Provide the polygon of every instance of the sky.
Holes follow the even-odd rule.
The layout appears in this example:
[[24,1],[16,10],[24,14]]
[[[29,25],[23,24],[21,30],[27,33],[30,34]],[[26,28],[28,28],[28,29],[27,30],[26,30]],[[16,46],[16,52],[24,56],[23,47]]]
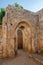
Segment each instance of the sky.
[[25,9],[35,12],[43,8],[43,0],[0,0],[0,8],[5,8],[9,5],[8,4],[14,5],[13,4],[17,2],[19,4],[23,6],[24,8]]

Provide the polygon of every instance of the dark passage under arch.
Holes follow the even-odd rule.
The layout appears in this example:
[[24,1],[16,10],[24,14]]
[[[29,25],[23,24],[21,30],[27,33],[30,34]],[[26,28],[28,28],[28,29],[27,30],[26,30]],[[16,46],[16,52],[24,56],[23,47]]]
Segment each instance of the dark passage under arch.
[[18,49],[23,49],[23,36],[21,28],[20,30],[19,28],[17,32],[18,40]]

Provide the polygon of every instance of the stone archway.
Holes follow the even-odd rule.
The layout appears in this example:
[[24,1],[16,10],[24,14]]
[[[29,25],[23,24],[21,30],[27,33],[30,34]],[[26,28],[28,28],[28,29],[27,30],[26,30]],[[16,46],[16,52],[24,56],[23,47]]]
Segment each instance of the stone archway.
[[26,52],[27,51],[31,52],[32,50],[32,33],[31,26],[26,22],[21,22],[16,26],[15,30],[16,28],[15,32],[16,38],[16,48],[18,51],[18,33],[17,35],[18,30],[21,30],[22,32],[22,36],[23,34],[22,38],[23,48]]

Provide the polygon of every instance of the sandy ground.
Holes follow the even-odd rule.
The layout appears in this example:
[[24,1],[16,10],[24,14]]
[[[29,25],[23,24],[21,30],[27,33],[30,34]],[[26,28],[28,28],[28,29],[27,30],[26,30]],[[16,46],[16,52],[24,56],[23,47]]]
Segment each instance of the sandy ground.
[[19,50],[18,53],[17,57],[16,57],[12,59],[2,59],[4,60],[0,59],[0,65],[40,65],[37,63],[29,57],[27,53],[22,50]]

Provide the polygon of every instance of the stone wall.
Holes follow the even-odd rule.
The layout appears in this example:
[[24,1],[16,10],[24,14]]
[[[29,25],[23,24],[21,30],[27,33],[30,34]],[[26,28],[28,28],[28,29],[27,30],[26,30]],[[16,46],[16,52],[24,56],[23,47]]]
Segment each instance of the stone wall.
[[[40,18],[40,15],[39,14],[34,13],[30,11],[28,11],[24,9],[19,9],[10,5],[6,8],[6,14],[5,14],[5,17],[3,18],[3,22],[2,22],[2,32],[0,32],[0,34],[2,34],[2,39],[0,39],[0,40],[2,40],[2,44],[0,45],[0,48],[2,48],[3,51],[3,54],[2,55],[4,59],[5,57],[14,57],[15,56],[15,52],[17,52],[18,51],[18,39],[17,39],[17,31],[21,26],[24,26],[24,30],[22,30],[22,33],[23,33],[23,48],[24,48],[24,50],[29,52],[34,52],[35,53],[35,52],[38,52],[38,50],[43,50],[43,39],[42,39],[43,38],[43,24],[42,23],[43,23],[43,20],[42,20],[43,18],[42,17]],[[43,15],[41,14],[41,16]],[[3,45],[1,46],[1,45]],[[42,19],[41,18],[42,18]],[[1,30],[1,29],[0,30]],[[41,38],[41,39],[40,39]]]
[[0,25],[0,57],[1,59],[3,55],[3,51],[2,42],[2,25]]
[[2,25],[0,25],[0,35],[2,35]]
[[39,46],[40,52],[43,51],[43,8],[40,12],[39,10],[38,16],[39,14],[39,33],[38,40],[39,40],[38,43],[39,41]]

